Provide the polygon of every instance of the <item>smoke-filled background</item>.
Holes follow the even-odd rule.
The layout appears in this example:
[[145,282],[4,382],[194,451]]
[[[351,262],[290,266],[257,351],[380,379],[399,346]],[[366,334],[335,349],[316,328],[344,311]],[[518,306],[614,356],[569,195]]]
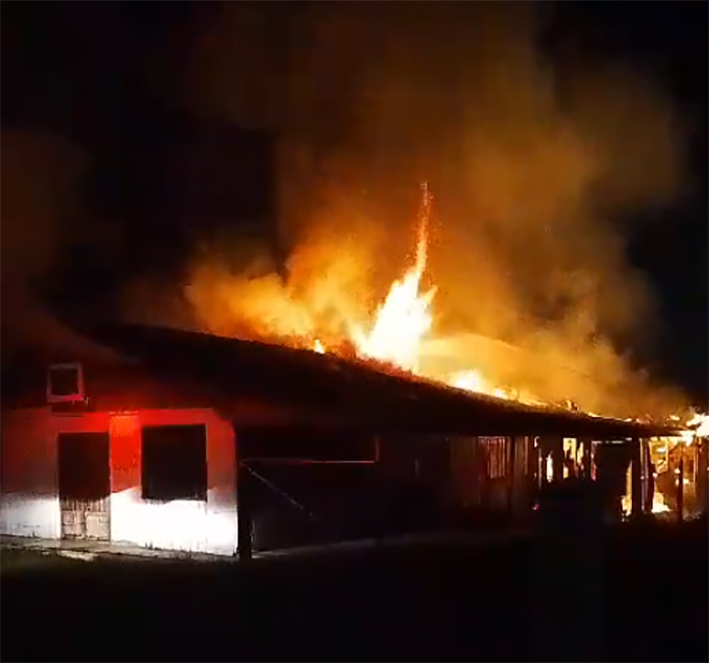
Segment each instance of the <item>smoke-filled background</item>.
[[[428,181],[435,198],[426,286],[436,284],[435,320],[423,367],[432,373],[477,366],[493,382],[526,388],[543,399],[573,398],[587,410],[623,414],[661,411],[686,402],[661,376],[652,381],[638,368],[675,333],[664,298],[632,258],[635,237],[691,233],[706,247],[706,220],[683,228],[681,216],[667,211],[694,195],[701,179],[687,147],[696,137],[696,114],[688,111],[657,64],[646,60],[643,68],[621,51],[598,52],[599,40],[545,9],[530,3],[308,3],[226,3],[192,21],[191,30],[170,28],[161,55],[147,36],[133,72],[158,102],[213,126],[242,126],[275,135],[273,225],[231,217],[228,208],[215,212],[177,202],[194,181],[227,180],[233,190],[254,188],[252,167],[204,173],[203,149],[163,150],[162,172],[178,172],[161,180],[162,203],[141,207],[154,228],[136,244],[129,210],[96,214],[80,188],[97,156],[63,138],[11,135],[18,157],[9,159],[3,130],[3,286],[8,252],[13,273],[34,276],[59,264],[80,235],[84,252],[115,266],[112,306],[127,318],[239,335],[342,335],[350,324],[369,321],[391,283],[412,264],[420,181]],[[150,243],[177,246],[169,270],[122,269],[135,253],[148,255]],[[682,264],[705,306],[706,256],[700,266]],[[195,217],[210,216],[212,223],[192,221],[187,232],[168,227],[177,207]],[[34,196],[22,187],[46,187],[40,208],[22,206]],[[25,182],[11,187],[14,213],[6,214],[7,177]],[[207,154],[228,150],[228,140],[210,139]],[[248,160],[248,147],[237,141],[230,148]],[[5,241],[8,218],[20,231]],[[120,136],[97,154],[104,160]],[[163,53],[179,53],[176,63]],[[154,145],[153,134],[140,137]]]
[[[208,328],[228,334],[243,319],[288,334],[290,324],[322,330],[323,324],[366,316],[392,279],[406,267],[414,236],[416,182],[427,179],[437,199],[430,274],[440,291],[436,304],[438,334],[471,332],[532,349],[533,359],[521,361],[518,353],[496,358],[486,344],[467,337],[442,350],[508,384],[528,383],[546,396],[578,398],[590,410],[613,409],[621,395],[640,396],[635,379],[617,348],[634,335],[647,333],[656,324],[651,293],[642,275],[627,264],[624,236],[633,214],[665,205],[680,195],[687,180],[684,123],[663,91],[634,71],[606,62],[567,62],[563,72],[554,69],[540,47],[542,24],[533,7],[517,3],[445,7],[423,4],[411,6],[321,5],[282,26],[288,56],[245,71],[229,65],[240,60],[266,62],[255,22],[266,19],[249,6],[232,4],[220,22],[195,43],[190,80],[192,102],[199,111],[254,123],[264,116],[282,132],[279,160],[281,238],[288,250],[287,279],[275,274],[230,278],[224,270],[235,271],[233,257],[217,248],[198,256],[187,296]],[[581,376],[551,369],[555,365],[574,368]],[[263,260],[263,254],[252,248],[248,259]],[[295,300],[296,312],[280,311]],[[312,318],[297,315],[303,307]]]

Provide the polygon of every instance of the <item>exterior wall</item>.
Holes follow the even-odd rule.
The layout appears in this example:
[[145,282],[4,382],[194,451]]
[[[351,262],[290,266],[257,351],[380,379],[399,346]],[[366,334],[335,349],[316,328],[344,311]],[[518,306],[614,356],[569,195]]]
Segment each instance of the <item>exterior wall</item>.
[[451,466],[454,484],[459,504],[464,507],[473,509],[482,508],[508,511],[516,515],[522,514],[529,508],[533,487],[533,463],[534,456],[533,439],[522,436],[513,438],[507,437],[460,437],[451,439]]
[[52,428],[52,422],[48,408],[30,408],[2,413],[2,454],[0,460],[0,488],[2,492],[0,503],[0,533],[5,534],[55,539],[60,537],[60,513],[57,480],[57,440]]
[[[236,470],[234,436],[231,424],[222,420],[212,410],[193,409],[189,410],[143,410],[138,413],[113,416],[110,420],[112,484],[111,513],[111,540],[128,542],[143,546],[174,550],[231,554],[236,550],[237,522],[235,495]],[[208,493],[207,502],[180,500],[165,503],[142,500],[141,493],[140,431],[142,426],[157,425],[186,425],[204,423],[207,427],[207,447]]]
[[[210,409],[146,410],[118,413],[89,413],[78,415],[54,414],[47,407],[8,412],[3,416],[2,489],[2,508],[0,533],[60,539],[60,514],[57,480],[57,435],[61,432],[109,432],[111,445],[111,483],[110,514],[111,540],[164,549],[223,554],[234,554],[237,540],[237,520],[235,496],[236,471],[233,427]],[[141,498],[141,427],[149,425],[207,424],[207,444],[208,497],[206,502],[185,501],[149,502]]]

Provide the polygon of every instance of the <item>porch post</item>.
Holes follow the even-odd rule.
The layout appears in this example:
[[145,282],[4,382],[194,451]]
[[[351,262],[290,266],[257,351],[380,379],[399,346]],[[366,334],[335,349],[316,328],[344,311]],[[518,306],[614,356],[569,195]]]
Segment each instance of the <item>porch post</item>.
[[553,474],[554,482],[559,482],[563,480],[564,472],[564,461],[563,440],[563,436],[555,436],[551,439]]
[[591,438],[579,438],[578,440],[579,444],[582,444],[583,451],[582,455],[583,475],[583,479],[590,480],[592,477],[591,467],[592,459],[592,442]]
[[709,438],[699,438],[697,442],[697,452],[696,459],[697,469],[696,473],[698,505],[702,513],[707,513],[709,502]]
[[508,515],[513,515],[516,510],[516,498],[519,482],[516,459],[516,445],[518,441],[518,437],[512,436],[507,438],[509,452],[508,453],[508,480],[507,503]]
[[238,517],[237,522],[237,556],[240,561],[249,560],[253,557],[253,544],[252,540],[253,520],[250,491],[251,479],[247,466],[240,456],[239,439],[239,431],[235,430],[234,438],[235,442],[236,474],[236,505]]
[[644,500],[643,491],[644,483],[643,478],[644,466],[643,440],[637,437],[633,437],[630,442],[631,446],[631,494],[631,516],[637,517],[643,514]]

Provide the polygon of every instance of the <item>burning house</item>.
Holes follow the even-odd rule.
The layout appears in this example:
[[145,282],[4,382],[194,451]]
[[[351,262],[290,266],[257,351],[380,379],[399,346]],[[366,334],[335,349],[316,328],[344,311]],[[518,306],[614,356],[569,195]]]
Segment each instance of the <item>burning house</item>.
[[[706,494],[706,448],[690,467],[680,459],[659,463],[647,441],[664,436],[673,447],[684,426],[680,421],[661,425],[587,415],[572,404],[546,405],[531,394],[497,386],[476,369],[450,372],[425,365],[435,288],[421,288],[427,261],[430,194],[424,185],[414,263],[393,285],[370,320],[340,320],[341,334],[323,333],[295,300],[259,300],[259,311],[267,313],[267,343],[255,333],[259,320],[246,319],[253,329],[221,336],[146,326],[68,324],[84,339],[3,371],[1,533],[55,539],[94,539],[164,549],[249,556],[252,549],[441,526],[461,512],[475,520],[525,518],[542,486],[575,476],[598,481],[610,513],[653,511],[653,479],[677,471],[680,490],[689,473],[697,477],[695,495]],[[681,489],[673,508],[685,513]],[[236,297],[241,311],[247,302]]]
[[[522,516],[531,508],[535,489],[547,478],[547,462],[553,480],[575,471],[587,476],[603,471],[604,448],[618,446],[633,467],[632,508],[636,513],[652,509],[647,492],[647,438],[674,434],[674,430],[532,406],[458,390],[424,380],[381,372],[371,365],[312,352],[187,332],[137,326],[115,326],[91,331],[90,337],[121,354],[114,362],[85,359],[42,365],[34,372],[25,364],[13,383],[5,375],[2,428],[2,533],[56,539],[96,539],[164,549],[250,555],[252,544],[262,548],[325,537],[339,538],[439,523],[441,514],[454,508]],[[566,448],[566,439],[574,438],[575,449]]]
[[420,288],[426,267],[430,195],[424,185],[414,264],[395,282],[369,322],[341,320],[342,335],[322,334],[305,314],[300,329],[289,315],[300,313],[298,301],[261,302],[274,325],[262,339],[253,328],[223,336],[146,326],[68,324],[86,340],[4,371],[2,435],[2,534],[59,539],[86,539],[123,542],[152,548],[249,556],[252,550],[446,525],[462,515],[480,525],[490,519],[525,519],[540,488],[575,476],[597,481],[611,516],[671,509],[683,515],[687,504],[706,504],[706,445],[696,445],[696,430],[678,447],[685,425],[676,420],[662,424],[606,418],[581,412],[574,403],[543,403],[530,393],[497,387],[478,370],[443,370],[444,361],[426,365],[436,341],[429,337],[435,288]]
[[[337,324],[326,325],[281,283],[267,292],[247,288],[234,293],[225,283],[205,282],[226,293],[229,307],[196,307],[198,313],[226,310],[227,328],[201,317],[195,326],[221,335],[139,326],[68,324],[87,341],[71,343],[3,370],[1,533],[55,539],[93,539],[182,551],[250,555],[252,547],[267,548],[303,542],[440,526],[461,512],[474,520],[523,518],[530,513],[538,489],[576,475],[602,484],[609,513],[657,511],[653,492],[671,493],[667,478],[679,488],[672,508],[685,514],[684,484],[691,474],[695,504],[706,502],[706,448],[689,439],[695,458],[690,464],[676,442],[685,426],[680,421],[657,425],[583,414],[573,403],[552,404],[529,390],[499,385],[480,363],[496,364],[489,347],[471,352],[481,360],[462,367],[448,340],[432,339],[434,286],[425,287],[431,196],[423,186],[415,258],[368,317],[354,319],[333,308]],[[655,438],[666,438],[667,458],[661,463]],[[471,347],[470,335],[457,340]],[[32,326],[53,321],[48,315]],[[331,288],[335,301],[342,291]]]

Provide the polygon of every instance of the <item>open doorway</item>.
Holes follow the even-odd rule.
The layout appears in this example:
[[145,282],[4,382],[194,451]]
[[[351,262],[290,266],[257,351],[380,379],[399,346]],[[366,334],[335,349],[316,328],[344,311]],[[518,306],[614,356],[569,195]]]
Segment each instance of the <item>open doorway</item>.
[[110,437],[107,433],[60,433],[58,437],[58,477],[61,518],[61,539],[110,540]]

